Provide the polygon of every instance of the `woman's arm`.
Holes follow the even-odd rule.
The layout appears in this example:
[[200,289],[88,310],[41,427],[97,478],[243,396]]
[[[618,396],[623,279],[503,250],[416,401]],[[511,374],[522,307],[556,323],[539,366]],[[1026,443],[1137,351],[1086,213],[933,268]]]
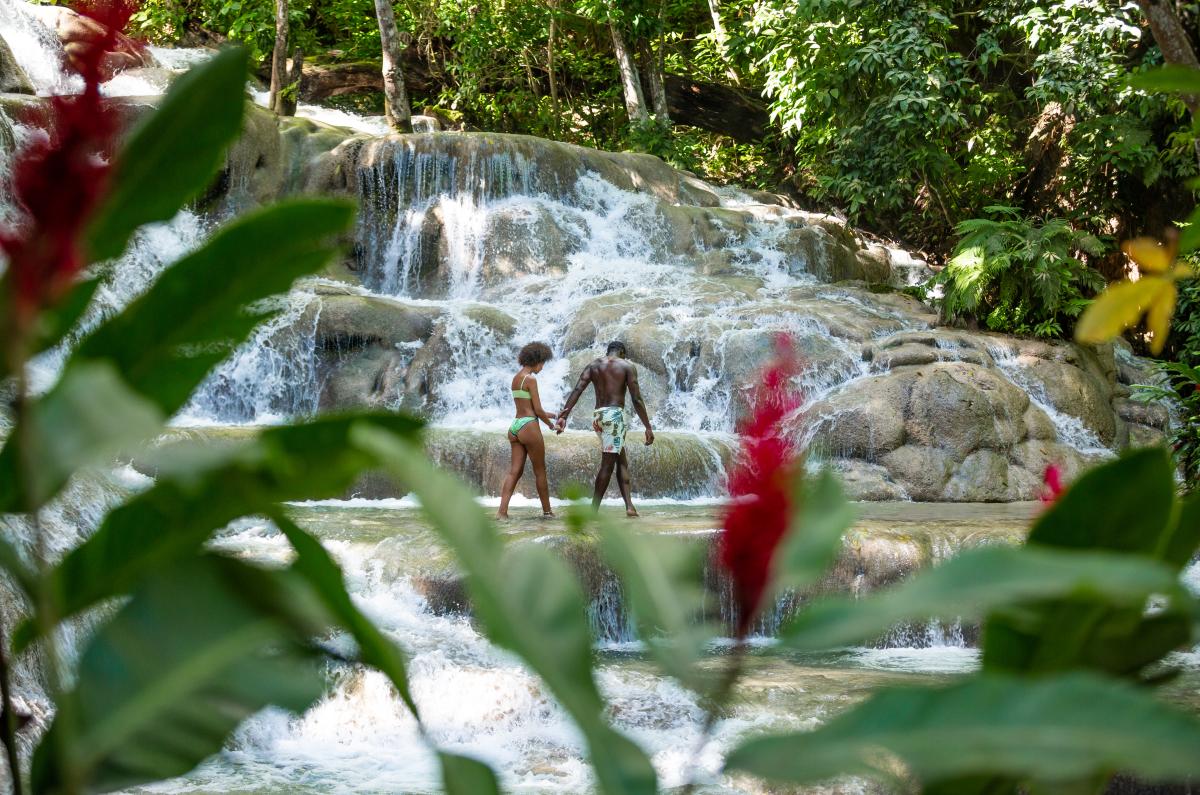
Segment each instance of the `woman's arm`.
[[527,379],[528,387],[530,393],[532,406],[535,414],[539,419],[552,429],[554,428],[554,420],[557,419],[557,415],[551,415],[544,411],[540,401],[540,396],[536,378]]

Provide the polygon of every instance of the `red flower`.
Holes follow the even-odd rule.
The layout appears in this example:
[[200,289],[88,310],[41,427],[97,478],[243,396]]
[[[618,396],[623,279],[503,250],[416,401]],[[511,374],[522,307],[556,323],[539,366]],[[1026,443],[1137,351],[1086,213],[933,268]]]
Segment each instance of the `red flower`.
[[1062,469],[1056,464],[1049,464],[1044,471],[1043,480],[1044,489],[1039,499],[1045,504],[1049,505],[1054,503],[1064,491],[1064,486],[1062,482]]
[[45,123],[46,137],[38,139],[18,154],[12,172],[12,190],[23,217],[13,226],[0,229],[0,248],[9,259],[11,315],[16,331],[26,329],[39,309],[52,304],[70,288],[86,261],[81,241],[89,218],[106,190],[109,165],[103,158],[110,150],[118,125],[112,109],[105,106],[98,90],[104,76],[104,55],[116,46],[119,34],[131,16],[134,7],[125,0],[96,0],[78,11],[102,24],[105,34],[80,46],[72,62],[86,83],[82,95],[54,97]]
[[788,527],[793,510],[793,481],[803,464],[799,449],[785,431],[784,422],[802,406],[802,397],[790,382],[800,369],[791,339],[781,334],[777,341],[777,357],[763,372],[753,398],[753,412],[741,430],[741,448],[737,465],[729,476],[730,505],[726,511],[719,546],[719,561],[731,576],[739,611],[737,637],[745,637],[757,614],[770,577],[774,554]]

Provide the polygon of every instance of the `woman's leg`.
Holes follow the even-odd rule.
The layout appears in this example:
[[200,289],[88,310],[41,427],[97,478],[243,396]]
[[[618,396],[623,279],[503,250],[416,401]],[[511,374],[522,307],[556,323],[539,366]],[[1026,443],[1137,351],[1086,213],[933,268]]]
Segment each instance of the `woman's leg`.
[[552,514],[549,498],[547,472],[546,474],[544,441],[539,426],[535,423],[531,423],[521,430],[519,437],[526,449],[534,472],[536,487],[544,515]]
[[508,436],[511,450],[511,460],[510,469],[502,485],[500,504],[497,514],[497,518],[508,518],[508,506],[516,485],[523,474],[527,454],[525,446],[517,441],[510,432]]

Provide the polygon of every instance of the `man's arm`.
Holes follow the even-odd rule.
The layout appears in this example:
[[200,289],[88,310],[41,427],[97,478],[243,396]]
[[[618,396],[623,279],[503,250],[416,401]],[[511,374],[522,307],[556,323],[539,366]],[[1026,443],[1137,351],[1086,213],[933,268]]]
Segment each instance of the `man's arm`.
[[572,391],[568,396],[558,416],[557,428],[560,434],[565,427],[568,417],[587,386],[591,383],[592,377],[592,365],[590,364],[585,367],[580,376],[577,383]]
[[628,372],[627,385],[634,409],[645,428],[645,445],[651,445],[654,440],[654,435],[644,400],[640,391],[636,366],[630,364]]

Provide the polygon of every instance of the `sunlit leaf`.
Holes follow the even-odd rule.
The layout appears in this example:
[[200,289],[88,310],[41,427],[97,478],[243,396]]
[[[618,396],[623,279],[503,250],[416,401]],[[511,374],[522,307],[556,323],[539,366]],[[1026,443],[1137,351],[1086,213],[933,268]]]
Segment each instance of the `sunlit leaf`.
[[1177,290],[1173,282],[1168,282],[1166,288],[1161,291],[1152,302],[1147,310],[1147,327],[1151,335],[1150,346],[1151,353],[1157,356],[1162,352],[1168,336],[1177,298]]
[[1160,240],[1150,237],[1143,237],[1125,241],[1122,245],[1122,250],[1135,261],[1141,270],[1156,274],[1161,274],[1167,271],[1175,260],[1176,251],[1174,247],[1165,245]]
[[1135,282],[1124,282],[1110,286],[1087,307],[1080,318],[1075,331],[1075,339],[1082,344],[1099,344],[1110,341],[1138,322],[1144,312],[1162,293],[1173,285],[1165,279],[1154,277],[1145,277]]
[[909,687],[884,690],[813,731],[753,739],[731,752],[726,767],[789,784],[808,784],[844,774],[863,774],[892,779],[898,772],[891,760],[898,757],[912,774],[924,782],[952,776],[1009,774],[1040,782],[1069,782],[1118,770],[1152,780],[1183,779],[1200,773],[1200,720],[1157,701],[1149,691],[1091,674],[1078,673],[1036,679],[983,675],[946,688]]

